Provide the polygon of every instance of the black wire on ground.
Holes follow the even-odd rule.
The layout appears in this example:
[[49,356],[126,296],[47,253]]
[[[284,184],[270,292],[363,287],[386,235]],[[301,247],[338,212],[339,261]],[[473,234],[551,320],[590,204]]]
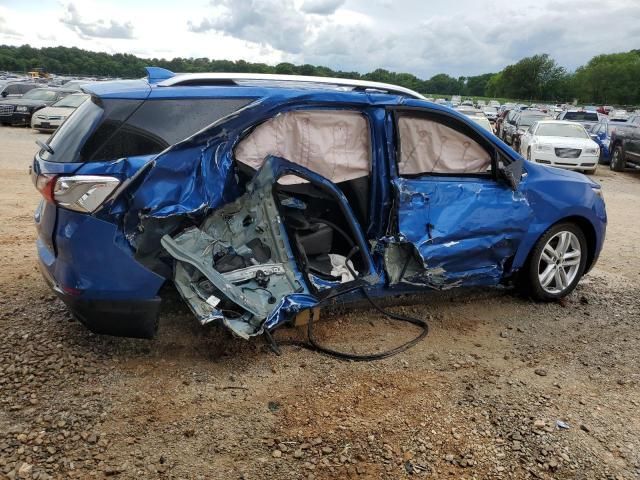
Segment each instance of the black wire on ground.
[[278,345],[294,345],[343,360],[356,361],[372,361],[387,358],[407,350],[425,338],[429,332],[429,328],[428,323],[424,320],[409,316],[402,315],[387,311],[374,302],[367,292],[364,287],[360,287],[361,290],[368,302],[379,312],[390,319],[409,323],[417,326],[422,329],[421,333],[413,339],[401,345],[390,350],[376,353],[364,354],[355,354],[336,350],[325,346],[319,343],[314,334],[314,314],[312,309],[307,327],[307,342],[293,341],[285,341],[277,344],[271,335],[266,336],[271,345],[273,349],[279,356],[280,352]]

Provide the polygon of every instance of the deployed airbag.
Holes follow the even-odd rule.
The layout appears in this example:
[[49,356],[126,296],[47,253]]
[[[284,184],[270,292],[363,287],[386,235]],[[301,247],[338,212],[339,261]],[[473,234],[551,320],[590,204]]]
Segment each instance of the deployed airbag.
[[[347,110],[296,110],[280,114],[259,125],[236,146],[234,153],[236,160],[256,170],[264,163],[264,159],[270,155],[286,158],[319,174],[334,183],[338,183],[369,175],[370,169],[370,136],[367,119],[360,113]],[[279,184],[289,184],[305,182],[300,177],[288,176],[280,179]]]
[[400,175],[412,175],[424,173],[479,173],[486,172],[491,163],[491,158],[488,152],[468,136],[441,123],[425,118],[419,117],[401,116],[398,121],[398,125],[400,140],[400,152],[398,166]]

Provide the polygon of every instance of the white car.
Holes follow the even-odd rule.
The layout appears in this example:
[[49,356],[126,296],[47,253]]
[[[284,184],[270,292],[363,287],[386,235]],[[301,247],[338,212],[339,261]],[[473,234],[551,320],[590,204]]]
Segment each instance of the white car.
[[497,118],[498,113],[496,108],[488,106],[481,107],[484,114],[489,120],[489,121],[494,122]]
[[64,121],[69,116],[90,96],[83,93],[74,93],[63,98],[57,102],[49,106],[36,111],[32,116],[31,123],[32,128],[42,132],[48,132],[55,131]]
[[520,145],[520,153],[533,162],[539,163],[572,170],[581,170],[587,173],[594,173],[597,167],[600,150],[599,145],[593,141],[585,129],[581,124],[567,121],[547,120],[537,122],[531,125],[521,138]]
[[482,115],[467,115],[470,119],[490,132],[493,133],[493,127],[487,117]]

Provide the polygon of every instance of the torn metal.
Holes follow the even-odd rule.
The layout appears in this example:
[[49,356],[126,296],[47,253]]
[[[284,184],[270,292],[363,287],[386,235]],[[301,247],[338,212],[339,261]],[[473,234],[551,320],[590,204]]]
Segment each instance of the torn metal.
[[[172,238],[166,234],[162,239],[162,245],[170,255],[177,260],[174,279],[180,293],[203,324],[220,318],[238,336],[245,338],[262,333],[264,323],[275,311],[283,308],[293,311],[300,300],[307,308],[318,303],[310,294],[296,265],[272,190],[274,182],[273,172],[269,162],[261,169],[252,182],[247,185],[247,193],[209,215],[200,227],[189,229]],[[297,301],[284,298],[297,293]]]
[[[247,187],[245,194],[211,213],[200,226],[189,228],[174,236],[164,235],[161,241],[162,246],[175,260],[174,281],[179,292],[202,324],[220,320],[237,335],[246,339],[289,320],[300,311],[316,306],[329,290],[359,281],[375,284],[379,279],[374,275],[360,275],[359,270],[369,274],[368,252],[361,252],[359,261],[351,261],[355,254],[344,255],[344,246],[333,240],[334,230],[343,230],[332,222],[339,221],[312,217],[310,211],[314,209],[301,198],[314,188],[312,183],[306,184],[303,195],[290,192],[276,181],[286,174],[305,174],[304,181],[317,182],[320,177],[305,169],[270,156]],[[352,241],[354,245],[364,242],[359,239]],[[360,248],[351,247],[352,252],[359,252]],[[292,249],[291,235],[296,241]]]

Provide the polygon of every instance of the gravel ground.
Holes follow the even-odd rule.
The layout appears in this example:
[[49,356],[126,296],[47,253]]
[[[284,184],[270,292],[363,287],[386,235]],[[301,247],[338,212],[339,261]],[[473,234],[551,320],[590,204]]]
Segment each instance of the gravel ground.
[[[70,318],[63,304],[50,293],[36,268],[32,212],[39,198],[26,173],[36,138],[47,138],[30,130],[0,127],[0,166],[6,179],[0,194],[0,242],[4,259],[0,277],[0,474],[12,479],[87,478],[275,479],[415,478],[498,479],[640,479],[640,303],[637,298],[640,273],[638,238],[640,234],[640,174],[614,173],[603,167],[594,178],[603,183],[610,219],[608,238],[599,264],[562,303],[534,304],[502,290],[433,294],[394,305],[391,309],[428,318],[432,331],[425,341],[404,354],[374,363],[346,363],[288,346],[280,358],[272,354],[259,339],[251,342],[235,339],[219,327],[201,328],[174,294],[164,303],[159,336],[152,341],[95,336]],[[318,327],[318,336],[335,347],[362,352],[395,344],[414,333],[367,310],[329,313]],[[303,336],[292,329],[278,331],[278,338]]]

